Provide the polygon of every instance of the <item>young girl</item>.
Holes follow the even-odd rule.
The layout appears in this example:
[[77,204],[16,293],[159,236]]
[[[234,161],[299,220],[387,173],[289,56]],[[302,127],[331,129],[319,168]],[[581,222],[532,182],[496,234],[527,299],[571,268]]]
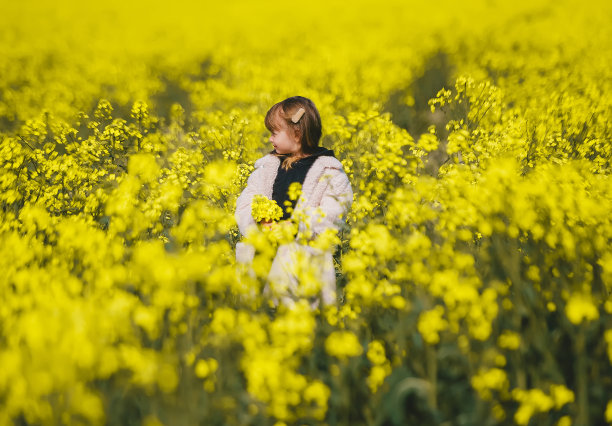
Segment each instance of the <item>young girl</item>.
[[[255,162],[255,169],[249,177],[246,187],[237,199],[235,217],[242,235],[247,235],[250,228],[258,226],[252,216],[251,203],[254,195],[263,195],[275,201],[283,210],[281,221],[291,218],[294,212],[303,211],[306,222],[298,224],[301,230],[310,229],[313,238],[327,229],[338,230],[352,202],[353,195],[350,183],[339,160],[334,157],[333,151],[319,146],[322,130],[319,112],[311,100],[300,96],[293,96],[276,104],[270,108],[265,117],[266,128],[271,132],[270,141],[273,148],[271,152]],[[336,284],[332,253],[321,251],[296,242],[279,246],[271,267],[268,279],[285,304],[291,304],[295,297],[300,297],[300,286],[313,286],[312,282],[298,283],[295,270],[299,256],[306,256],[315,275],[313,280],[321,284],[321,298],[326,305],[335,302]],[[253,260],[255,250],[253,246],[241,242],[236,245],[236,257],[238,262],[249,263]],[[301,184],[302,194],[297,204],[288,197],[288,188],[294,182]],[[264,226],[281,226],[270,222],[259,222]],[[291,209],[287,209],[286,202],[290,203]]]

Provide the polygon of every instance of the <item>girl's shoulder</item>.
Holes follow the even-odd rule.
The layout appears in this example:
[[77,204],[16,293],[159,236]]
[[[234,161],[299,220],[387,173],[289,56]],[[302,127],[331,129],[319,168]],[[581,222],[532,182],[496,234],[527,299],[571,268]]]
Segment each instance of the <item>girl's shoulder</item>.
[[274,155],[272,154],[267,154],[257,160],[256,160],[254,164],[255,168],[257,168],[269,166],[278,166],[280,163],[280,159]]
[[345,182],[348,183],[348,177],[345,172],[342,163],[337,158],[330,156],[326,156],[324,157],[319,157],[313,164],[308,172],[304,185],[307,186],[306,181],[308,181],[310,185],[314,185],[321,181],[324,181],[328,183],[333,182],[334,185],[344,185]]
[[[334,156],[319,156],[314,162],[310,168],[314,170],[319,170],[330,169],[340,171],[344,171],[342,163]],[[255,168],[266,167],[277,167],[280,163],[280,159],[276,156],[272,154],[268,154],[256,160],[254,164]]]
[[333,169],[343,171],[343,166],[341,162],[337,158],[333,156],[320,156],[314,162],[312,167],[315,167],[323,169]]

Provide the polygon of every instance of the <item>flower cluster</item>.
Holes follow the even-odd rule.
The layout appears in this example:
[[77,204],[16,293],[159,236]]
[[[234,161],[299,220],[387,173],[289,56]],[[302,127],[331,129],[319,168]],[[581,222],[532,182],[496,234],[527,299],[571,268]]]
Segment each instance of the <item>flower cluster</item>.
[[265,196],[256,194],[253,198],[251,203],[252,215],[255,221],[259,223],[263,221],[267,222],[276,221],[282,218],[283,212],[280,206],[274,201]]
[[[306,10],[280,6],[287,19],[262,27],[263,10],[256,2],[182,2],[163,10],[143,1],[107,0],[88,13],[74,0],[55,4],[36,0],[3,4],[0,29],[0,424],[445,424],[612,424],[612,198],[612,101],[611,2],[597,2],[597,15],[573,2],[519,0],[511,2],[408,2],[395,0],[346,8],[342,3],[317,0]],[[291,185],[287,207],[258,195],[251,202],[254,221],[276,222],[288,208],[292,219],[254,228],[252,235],[240,236],[234,218],[235,204],[259,158],[271,150],[262,117],[272,104],[295,93],[310,97],[320,110],[324,131],[321,141],[342,163],[355,193],[351,211],[340,229],[313,230],[323,215],[303,205],[300,185]],[[305,246],[293,265],[291,289],[269,280],[268,274],[281,244]],[[333,257],[338,288],[323,305],[319,259]],[[252,265],[236,264],[234,249],[242,236],[255,247]],[[282,35],[317,28],[287,44]],[[342,201],[328,196],[321,202],[331,205]]]

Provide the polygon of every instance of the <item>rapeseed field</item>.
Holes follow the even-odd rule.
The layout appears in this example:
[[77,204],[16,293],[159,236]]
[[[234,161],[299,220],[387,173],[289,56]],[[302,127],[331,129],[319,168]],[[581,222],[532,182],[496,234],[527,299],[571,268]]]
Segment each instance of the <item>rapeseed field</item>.
[[[612,3],[603,1],[552,0],[380,1],[142,1],[109,0],[86,5],[72,0],[27,0],[0,4],[0,424],[26,425],[244,425],[326,424],[335,425],[583,425],[612,423]],[[234,218],[235,203],[258,159],[271,149],[263,118],[272,105],[294,94],[310,98],[318,106],[323,124],[322,144],[340,158],[354,190],[353,205],[338,236],[325,233],[308,244],[335,252],[337,303],[312,305],[321,288],[308,264],[302,265],[293,306],[273,304],[264,291],[275,248],[288,235],[264,231],[241,237]],[[251,269],[235,263],[235,246],[244,237],[258,249]]]

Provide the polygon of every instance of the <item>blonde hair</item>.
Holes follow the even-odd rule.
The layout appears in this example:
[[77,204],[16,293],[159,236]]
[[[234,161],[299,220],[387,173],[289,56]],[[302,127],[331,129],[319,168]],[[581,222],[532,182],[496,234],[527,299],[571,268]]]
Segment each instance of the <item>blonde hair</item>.
[[[286,124],[288,128],[292,129],[295,135],[299,136],[300,151],[286,159],[283,163],[283,167],[286,171],[298,160],[307,156],[314,152],[318,146],[322,131],[320,115],[315,105],[310,99],[300,96],[293,96],[275,104],[268,111],[265,118],[265,126],[271,132],[280,130],[279,120],[283,120]],[[300,107],[304,110],[302,113]],[[276,154],[278,157],[282,154]]]

